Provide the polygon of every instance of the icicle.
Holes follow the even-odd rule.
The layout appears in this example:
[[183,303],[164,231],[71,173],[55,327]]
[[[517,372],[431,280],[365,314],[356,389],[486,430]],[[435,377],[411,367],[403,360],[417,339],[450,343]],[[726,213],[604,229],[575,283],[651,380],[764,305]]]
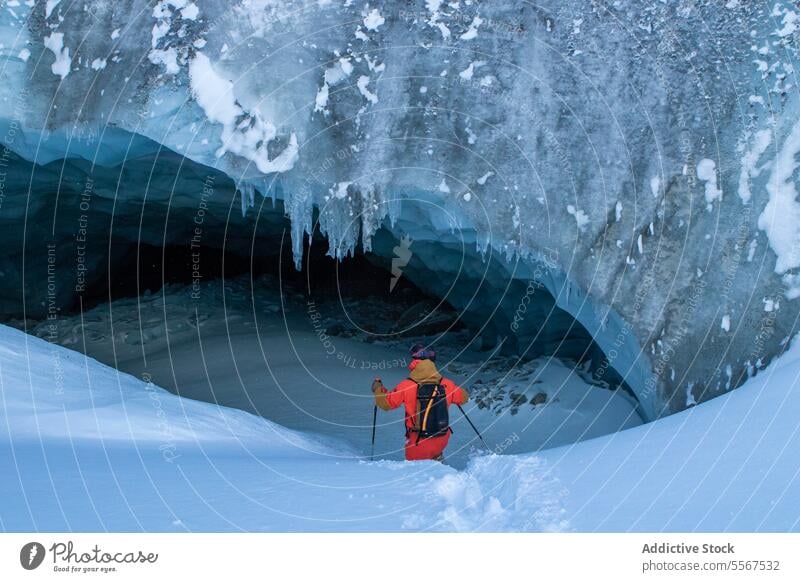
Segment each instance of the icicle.
[[242,181],[237,186],[237,191],[240,195],[242,217],[246,217],[248,209],[254,207],[255,203],[255,187],[251,182]]

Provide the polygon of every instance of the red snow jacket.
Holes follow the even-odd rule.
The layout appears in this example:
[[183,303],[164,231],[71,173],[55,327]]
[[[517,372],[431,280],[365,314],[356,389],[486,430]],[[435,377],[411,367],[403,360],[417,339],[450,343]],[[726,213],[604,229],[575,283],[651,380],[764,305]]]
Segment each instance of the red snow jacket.
[[413,430],[417,414],[417,388],[419,384],[434,383],[439,383],[445,388],[447,405],[464,404],[470,399],[467,391],[455,384],[452,380],[442,377],[432,360],[412,360],[409,366],[410,374],[409,378],[402,381],[392,390],[388,391],[382,387],[375,391],[376,406],[384,410],[396,409],[402,405],[405,405],[405,423],[407,430]]

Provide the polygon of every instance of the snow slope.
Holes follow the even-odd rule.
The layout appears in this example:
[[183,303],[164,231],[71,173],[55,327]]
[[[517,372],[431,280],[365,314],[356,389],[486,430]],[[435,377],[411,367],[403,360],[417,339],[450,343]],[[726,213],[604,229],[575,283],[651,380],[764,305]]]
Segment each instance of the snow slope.
[[798,436],[800,352],[796,347],[739,390],[671,417],[608,436],[535,454],[478,456],[462,472],[434,462],[357,461],[346,445],[308,434],[294,432],[246,413],[183,399],[78,354],[4,326],[0,330],[0,466],[5,477],[0,483],[0,523],[4,530],[123,530],[127,531],[240,530],[517,530],[797,530],[800,517]]

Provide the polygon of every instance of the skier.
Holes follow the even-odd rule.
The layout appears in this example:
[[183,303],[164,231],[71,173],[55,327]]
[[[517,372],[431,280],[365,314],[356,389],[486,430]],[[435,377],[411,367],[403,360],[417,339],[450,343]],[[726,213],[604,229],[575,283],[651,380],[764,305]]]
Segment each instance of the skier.
[[436,352],[417,343],[411,349],[410,376],[388,392],[379,377],[375,379],[372,385],[376,406],[384,410],[392,410],[404,405],[406,433],[405,454],[406,460],[431,460],[444,461],[443,452],[448,443],[452,430],[449,426],[448,407],[453,404],[460,405],[468,401],[468,393],[449,379],[442,377],[435,365]]

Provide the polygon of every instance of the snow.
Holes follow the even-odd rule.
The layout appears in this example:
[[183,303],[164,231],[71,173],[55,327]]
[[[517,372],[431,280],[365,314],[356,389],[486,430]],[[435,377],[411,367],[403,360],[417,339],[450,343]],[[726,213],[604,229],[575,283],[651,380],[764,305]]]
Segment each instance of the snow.
[[347,197],[348,189],[352,182],[343,181],[336,184],[330,191],[333,196],[338,199],[343,199]]
[[162,38],[167,35],[170,29],[170,22],[165,20],[155,23],[151,31],[151,46],[155,49]]
[[[156,21],[151,30],[150,40],[151,48],[148,54],[148,59],[154,64],[162,66],[168,75],[177,75],[185,64],[192,51],[182,39],[186,36],[186,21],[190,22],[198,19],[199,9],[195,3],[182,0],[160,0],[152,7],[152,16]],[[191,43],[192,47],[202,48],[206,41],[202,38],[194,38]]]
[[742,158],[738,190],[738,194],[743,203],[748,203],[752,196],[750,181],[754,178],[758,176],[760,172],[757,167],[758,162],[769,146],[772,140],[772,131],[767,129],[756,132],[750,149],[746,152]]
[[426,0],[426,8],[433,14],[437,14],[444,0]]
[[178,54],[176,48],[168,48],[166,49],[154,49],[149,52],[148,57],[153,64],[162,65],[168,74],[176,74],[180,71],[180,67],[178,63]]
[[587,214],[583,211],[570,204],[571,205],[567,205],[567,212],[575,218],[579,230],[583,231],[589,222],[589,218]]
[[53,11],[57,6],[61,0],[47,0],[45,7],[45,19],[49,19]]
[[199,14],[199,8],[192,2],[187,3],[181,10],[181,14],[182,18],[189,20],[196,20]]
[[475,69],[484,65],[486,63],[483,61],[472,61],[467,68],[459,73],[460,77],[465,80],[471,80],[474,74]]
[[442,0],[425,0],[426,7],[430,14],[427,24],[438,29],[441,35],[443,40],[449,39],[451,35],[451,32],[445,23],[440,21],[442,14],[439,12],[442,5]]
[[364,17],[363,22],[364,25],[367,30],[374,31],[378,29],[382,25],[385,23],[385,19],[381,16],[380,12],[377,8],[372,10]]
[[686,408],[688,408],[696,405],[697,402],[692,391],[693,383],[690,382],[686,384],[686,397],[685,404]]
[[[376,73],[380,73],[384,71],[386,67],[386,63],[378,63],[377,59],[372,59],[365,53],[364,58],[367,63],[369,70]],[[353,67],[347,59],[341,59],[347,62],[351,72]]]
[[750,243],[748,247],[748,250],[747,261],[751,263],[755,255],[755,253],[757,246],[757,240],[753,239]]
[[[800,122],[796,122],[777,154],[771,166],[771,172],[766,187],[770,198],[758,220],[758,228],[766,232],[770,246],[777,256],[774,272],[781,274],[800,266],[800,253],[797,246],[800,241],[800,203],[797,199],[797,192],[794,182],[793,176],[798,164],[796,157],[800,151]],[[793,293],[799,288],[790,284],[788,292]]]
[[[517,451],[526,437],[520,428],[540,421],[505,415],[491,427],[487,410],[468,406],[468,412],[485,431],[494,453],[473,453],[464,470],[433,462],[367,461],[343,440],[290,429],[242,411],[174,396],[152,383],[156,376],[168,378],[172,372],[212,381],[214,386],[239,383],[223,359],[207,368],[212,353],[237,357],[240,380],[263,386],[263,369],[248,363],[248,346],[258,346],[236,323],[242,315],[236,310],[224,321],[179,319],[159,331],[161,340],[148,346],[172,344],[170,352],[152,352],[135,377],[109,368],[92,359],[4,326],[0,328],[0,467],[4,471],[0,500],[4,529],[58,531],[124,530],[129,531],[598,531],[792,531],[800,525],[800,492],[793,486],[800,471],[800,432],[795,421],[800,411],[800,349],[796,346],[736,391],[655,422],[573,444],[526,453]],[[301,349],[314,374],[333,367],[312,354],[323,351],[316,335],[295,335],[293,344],[267,339],[284,325],[277,320],[265,337],[271,373],[279,375],[279,393],[302,401],[285,403],[296,419],[311,418],[318,427],[343,414],[332,427],[340,432],[358,418],[363,452],[369,432],[370,401],[358,387],[339,405],[339,389],[298,378],[291,349]],[[115,339],[81,332],[74,338],[114,357],[115,342],[121,362],[141,360],[142,345],[122,339],[139,328],[139,318],[120,317]],[[397,452],[400,416],[377,427],[382,449]],[[107,306],[86,314],[84,332],[96,332],[109,323]],[[474,441],[467,426],[456,417],[453,451]],[[341,366],[339,374],[366,386],[374,372]],[[141,306],[146,331],[168,311]],[[178,292],[168,305],[188,315],[194,310]],[[333,337],[338,349],[348,350],[354,345]],[[125,300],[132,314],[139,308],[138,300]],[[243,393],[259,396],[263,388]],[[204,335],[202,345],[190,338]]]
[[370,91],[367,87],[370,81],[370,77],[365,75],[361,75],[357,81],[357,86],[361,94],[370,102],[374,104],[378,103],[378,98],[376,94]]
[[705,199],[707,204],[710,205],[716,200],[722,199],[722,192],[717,185],[716,165],[713,160],[706,158],[698,162],[696,170],[698,179],[705,183]]
[[[216,72],[208,58],[198,51],[189,66],[189,71],[192,93],[198,104],[203,110],[208,120],[223,125],[220,137],[222,144],[217,153],[217,158],[229,151],[254,162],[260,171],[264,173],[284,172],[290,170],[298,159],[299,151],[296,136],[292,134],[288,144],[281,153],[269,160],[267,145],[277,137],[277,130],[273,124],[263,119],[257,110],[245,111],[235,98],[233,83]],[[247,118],[248,123],[243,123],[242,117]]]
[[[348,58],[343,57],[339,59],[339,66],[344,75],[348,76],[352,73],[353,69],[353,65]],[[334,85],[337,81],[330,79],[326,76],[326,81]]]
[[465,132],[467,133],[468,139],[468,144],[473,145],[477,142],[477,136],[468,125],[465,128]]
[[657,198],[659,196],[661,187],[661,181],[659,176],[653,176],[650,181],[650,186],[652,195]]
[[800,15],[788,9],[784,12],[782,21],[783,27],[778,32],[779,36],[783,37],[792,35],[798,28],[800,21]]
[[68,47],[64,47],[64,33],[53,32],[48,36],[44,38],[44,47],[53,53],[55,60],[51,66],[51,70],[53,74],[60,76],[62,80],[66,78],[70,71],[71,64],[70,51]]
[[325,111],[327,105],[329,94],[329,87],[327,83],[324,83],[318,92],[315,98],[315,111]]
[[494,172],[490,171],[488,171],[476,180],[479,185],[485,185],[487,181],[490,177],[494,175]]
[[353,70],[353,66],[348,58],[342,57],[332,66],[326,69],[323,78],[323,84],[319,89],[315,98],[315,111],[328,113],[326,108],[328,103],[330,93],[329,88],[337,84],[349,76]]
[[473,19],[467,31],[460,36],[460,40],[471,40],[477,38],[478,27],[483,23],[483,19],[476,15]]
[[233,95],[233,83],[221,77],[214,71],[208,58],[199,52],[197,56],[192,62],[190,72],[194,96],[210,120],[226,125],[231,125],[242,112]]

